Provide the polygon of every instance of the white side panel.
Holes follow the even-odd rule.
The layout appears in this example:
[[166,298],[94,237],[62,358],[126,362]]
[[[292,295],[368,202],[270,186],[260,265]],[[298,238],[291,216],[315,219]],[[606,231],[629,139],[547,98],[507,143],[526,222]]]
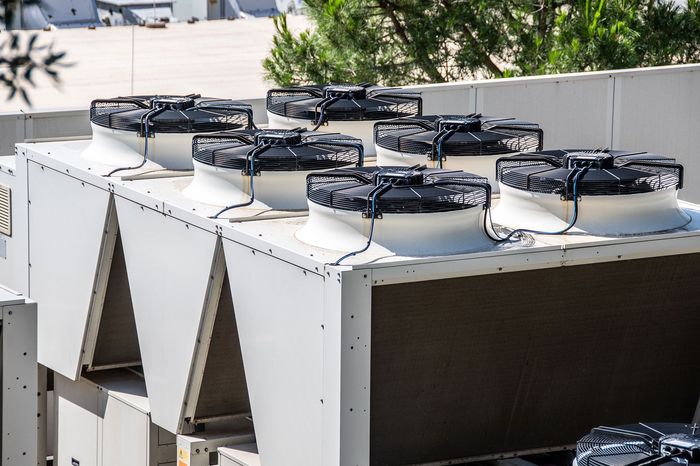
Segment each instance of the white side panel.
[[197,341],[197,337],[204,310],[218,236],[119,197],[115,197],[144,371],[153,422],[174,433],[178,430]]
[[256,444],[246,444],[227,447],[222,447],[218,449],[219,457],[219,466],[260,466],[260,461]]
[[25,150],[17,147],[17,154],[14,160],[14,171],[15,181],[12,194],[12,220],[13,235],[8,242],[8,264],[11,268],[10,273],[15,276],[5,282],[0,282],[16,290],[24,295],[29,297],[28,234],[28,206],[27,201],[28,179],[28,162],[24,154]]
[[46,395],[45,391],[39,394],[38,378],[40,369],[36,363],[36,303],[2,306],[2,365],[2,439],[2,466],[35,466],[45,451],[39,451],[38,447],[46,443],[38,441],[38,435],[45,435],[45,428],[39,429],[41,418],[37,415],[40,411],[39,403]]
[[330,274],[324,290],[324,363],[323,372],[324,394],[323,433],[323,465],[365,466],[369,464],[370,415],[371,309],[372,270],[358,270],[339,272],[333,269],[326,269]]
[[321,449],[322,438],[323,296],[323,277],[224,239],[224,249],[231,287],[255,429],[261,464],[268,466],[302,465],[309,466],[322,466]]
[[38,357],[40,363],[72,379],[76,379],[79,374],[82,348],[108,208],[110,193],[48,168],[29,162],[29,184],[30,297],[40,303],[38,319]]
[[102,432],[102,466],[149,466],[150,450],[150,425],[148,415],[116,398],[109,396],[106,401]]
[[686,177],[685,188],[678,193],[680,198],[694,202],[700,202],[700,150],[697,140],[697,133],[700,122],[700,72],[692,69],[682,73],[664,74],[653,74],[639,73],[616,77],[615,84],[614,144],[616,148],[654,152],[676,158],[678,162],[684,165]]
[[101,436],[99,431],[101,424],[99,413],[100,401],[98,390],[86,384],[72,381],[56,374],[55,379],[55,392],[57,408],[57,449],[54,464],[58,466],[72,466],[73,459],[78,461],[80,466],[99,466],[98,442]]
[[608,89],[608,77],[599,75],[594,78],[574,80],[563,76],[561,81],[551,82],[531,82],[515,81],[509,86],[509,80],[500,80],[488,83],[497,85],[481,85],[477,87],[477,111],[487,115],[519,118],[538,123],[544,131],[544,148],[585,148],[606,147],[609,122],[607,112],[611,105]]
[[342,273],[342,306],[341,317],[342,333],[341,356],[341,417],[340,466],[368,466],[370,457],[370,385],[371,363],[371,309],[372,279],[371,270]]

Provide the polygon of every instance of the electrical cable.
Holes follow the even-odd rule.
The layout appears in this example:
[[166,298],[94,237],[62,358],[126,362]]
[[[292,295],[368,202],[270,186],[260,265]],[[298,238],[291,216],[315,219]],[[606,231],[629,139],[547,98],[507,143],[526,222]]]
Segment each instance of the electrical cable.
[[[528,229],[517,229],[513,230],[504,237],[501,237],[497,234],[491,217],[490,207],[484,215],[484,230],[490,240],[497,242],[504,242],[510,240],[515,234],[519,235],[523,233],[529,233],[543,235],[558,235],[563,234],[570,230],[575,224],[578,218],[578,183],[579,179],[583,178],[590,168],[590,164],[581,168],[574,168],[567,178],[567,188],[569,179],[573,174],[572,191],[574,204],[573,208],[572,217],[566,227],[558,231],[551,232]],[[490,234],[487,225],[487,215],[492,230],[495,235],[495,237]]]
[[247,202],[226,206],[208,218],[214,219],[218,219],[219,215],[229,210],[241,207],[252,205],[254,203],[255,199],[254,183],[255,173],[254,167],[255,157],[268,150],[271,146],[270,144],[265,144],[256,146],[249,151],[246,156],[248,160],[247,168],[250,179],[249,184],[250,194],[250,198]]
[[157,107],[147,112],[142,118],[143,123],[142,124],[145,138],[144,141],[144,153],[142,162],[139,165],[131,167],[125,167],[117,168],[108,173],[105,177],[111,177],[115,173],[120,171],[137,169],[143,167],[146,163],[148,159],[148,152],[149,130],[149,119],[156,116],[164,111],[166,107]]
[[326,108],[341,99],[337,96],[335,97],[330,97],[322,99],[317,105],[320,109],[319,113],[319,117],[317,121],[317,124],[313,127],[311,131],[315,131],[322,126],[326,119],[325,112]]
[[375,220],[376,206],[376,199],[387,191],[393,186],[389,183],[382,183],[368,194],[368,200],[371,195],[371,201],[370,216],[371,216],[369,233],[367,242],[363,248],[346,254],[330,265],[337,266],[344,260],[348,258],[364,252],[370,248],[373,237]]
[[437,135],[435,139],[438,139],[436,144],[435,142],[437,157],[437,164],[436,168],[442,169],[442,144],[450,138],[456,133],[456,130],[445,130],[447,131],[442,131]]

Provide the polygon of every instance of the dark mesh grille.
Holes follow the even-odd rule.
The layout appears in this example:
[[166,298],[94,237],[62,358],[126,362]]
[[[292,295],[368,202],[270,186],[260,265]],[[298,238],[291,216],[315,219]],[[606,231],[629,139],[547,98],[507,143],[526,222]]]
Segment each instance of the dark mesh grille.
[[[293,144],[279,143],[255,155],[254,166],[257,171],[306,171],[337,168],[360,164],[362,159],[361,140],[346,135],[306,131],[300,131],[301,143]],[[239,131],[197,136],[193,137],[193,159],[214,167],[245,170],[250,151],[257,147],[255,140],[276,130],[257,131],[253,130]]]
[[[252,107],[244,103],[230,100],[185,96],[135,96],[92,101],[90,109],[90,118],[92,123],[109,128],[144,133],[144,119],[150,112],[149,123],[149,132],[180,133],[209,132],[252,127]],[[177,101],[179,105],[163,109],[165,101]]]
[[[422,111],[422,101],[419,93],[406,90],[386,88],[373,85],[362,85],[366,90],[366,98],[342,98],[328,105],[325,111],[326,120],[378,120],[420,115]],[[287,117],[305,120],[315,121],[319,118],[320,106],[324,100],[324,86],[309,86],[294,88],[269,90],[267,94],[267,110],[273,113]]]
[[[620,151],[608,151],[614,157],[614,166],[606,169],[591,168],[578,182],[578,194],[583,195],[622,195],[646,193],[669,189],[682,189],[683,165],[675,164],[673,159],[651,154]],[[546,151],[520,155],[499,159],[496,165],[497,179],[505,185],[525,191],[552,194],[563,194],[571,189],[570,184],[567,191],[567,180],[572,170],[565,166],[566,156],[575,153],[595,154],[595,151],[568,151]]]
[[[479,206],[484,207],[490,205],[490,190],[487,179],[460,171],[432,169],[423,169],[423,184],[394,185],[377,199],[376,208],[381,213],[419,213],[442,212],[466,209]],[[377,185],[375,181],[376,176],[386,170],[399,171],[413,171],[406,167],[368,167],[363,169],[344,169],[323,173],[310,174],[307,178],[307,198],[313,202],[324,206],[347,211],[365,211],[368,207],[368,201]]]
[[478,115],[431,115],[376,123],[374,131],[376,145],[391,150],[409,154],[430,155],[434,149],[434,144],[441,135],[439,125],[440,121],[459,119],[478,118],[481,123],[481,131],[457,132],[442,142],[442,154],[448,156],[468,156],[493,155],[541,150],[544,136],[537,124],[511,118],[497,118]]

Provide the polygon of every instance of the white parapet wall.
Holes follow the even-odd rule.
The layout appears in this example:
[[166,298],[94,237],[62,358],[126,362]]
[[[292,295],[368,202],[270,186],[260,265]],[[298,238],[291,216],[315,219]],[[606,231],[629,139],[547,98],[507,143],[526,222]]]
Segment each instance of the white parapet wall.
[[[700,64],[491,80],[467,81],[444,84],[413,86],[424,94],[424,114],[480,112],[484,114],[516,117],[539,123],[544,131],[544,148],[612,148],[650,151],[675,157],[685,166],[687,179],[700,178],[700,162],[694,136],[700,124]],[[0,155],[13,154],[15,143],[67,138],[89,137],[90,133],[88,110],[83,109],[0,114]],[[256,96],[246,100],[253,104],[256,122],[266,124],[265,99]],[[688,183],[679,197],[694,202],[700,202],[700,183]]]

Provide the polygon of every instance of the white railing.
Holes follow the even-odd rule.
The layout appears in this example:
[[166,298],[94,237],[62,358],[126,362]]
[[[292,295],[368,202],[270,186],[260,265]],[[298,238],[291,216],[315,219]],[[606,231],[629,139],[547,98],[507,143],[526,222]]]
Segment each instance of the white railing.
[[[544,130],[546,148],[585,148],[606,147],[654,152],[675,157],[685,166],[685,186],[680,197],[695,202],[700,202],[700,145],[694,137],[700,133],[700,64],[664,67],[493,80],[460,82],[456,83],[414,86],[423,92],[425,114],[479,112],[490,115],[513,116],[539,123]],[[90,131],[87,110],[74,110],[0,114],[0,154],[11,154],[15,142],[84,137],[89,137]],[[266,123],[264,98],[248,99],[253,105],[257,122]]]

